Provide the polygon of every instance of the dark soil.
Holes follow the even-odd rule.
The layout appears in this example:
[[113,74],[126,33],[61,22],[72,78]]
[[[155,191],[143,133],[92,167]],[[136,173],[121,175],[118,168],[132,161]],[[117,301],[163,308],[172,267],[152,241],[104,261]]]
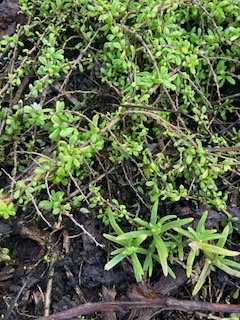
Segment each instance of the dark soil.
[[[9,248],[11,253],[11,261],[1,264],[0,281],[0,312],[6,315],[4,319],[28,319],[34,317],[43,316],[45,307],[49,304],[51,313],[55,313],[76,307],[87,302],[93,302],[115,300],[122,301],[131,299],[131,290],[136,290],[134,278],[130,263],[126,261],[111,271],[103,271],[109,253],[107,244],[102,235],[105,230],[101,223],[97,220],[79,218],[76,213],[75,218],[101,244],[105,245],[103,248],[99,247],[72,222],[68,219],[64,219],[59,230],[54,232],[43,226],[41,218],[31,218],[30,212],[21,216],[21,221],[17,218],[12,221],[10,225],[1,224],[0,229],[2,233],[1,246]],[[186,277],[185,270],[180,267],[173,267],[174,272],[177,276],[176,281],[170,277],[165,278],[160,271],[155,273],[146,293],[138,292],[138,300],[153,298],[157,299],[161,296],[169,295],[178,299],[187,301],[192,299],[191,294],[192,284]],[[217,270],[205,285],[206,291],[205,301],[225,303],[240,285],[240,279],[228,276],[225,272]],[[94,319],[149,319],[155,312],[151,309],[138,309],[132,312],[123,309],[116,314],[110,311],[98,315],[94,313]],[[164,310],[152,319],[195,319],[193,313],[170,310]],[[212,211],[207,224],[211,225],[215,224],[210,217],[216,218],[216,212]],[[49,264],[42,258],[46,255],[52,258]],[[229,301],[235,304],[240,301],[237,299]],[[235,209],[235,213],[239,215],[239,210]],[[79,319],[72,316],[67,319]],[[85,319],[93,319],[91,315]],[[181,212],[187,209],[182,207]],[[200,314],[207,316],[206,312]]]

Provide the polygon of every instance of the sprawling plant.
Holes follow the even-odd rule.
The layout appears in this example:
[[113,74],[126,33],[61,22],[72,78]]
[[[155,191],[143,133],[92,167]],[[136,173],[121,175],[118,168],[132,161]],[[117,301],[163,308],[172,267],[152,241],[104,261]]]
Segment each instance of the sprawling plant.
[[[166,276],[170,269],[168,259],[173,262],[175,253],[183,259],[183,248],[180,244],[183,236],[191,239],[195,249],[190,250],[187,266],[189,276],[196,255],[201,251],[211,265],[222,269],[236,266],[223,257],[227,254],[224,248],[226,239],[232,235],[224,229],[217,243],[218,251],[211,251],[211,243],[199,242],[192,229],[187,231],[182,227],[190,221],[169,215],[158,218],[155,209],[145,217],[135,217],[139,204],[148,208],[158,200],[174,203],[184,199],[196,207],[214,208],[231,216],[226,210],[231,192],[223,192],[226,188],[219,188],[219,181],[224,180],[229,186],[228,175],[237,176],[239,169],[239,128],[233,125],[229,130],[224,126],[226,122],[237,123],[239,119],[233,104],[233,96],[227,96],[227,88],[238,80],[240,34],[239,21],[240,17],[239,0],[223,1],[190,1],[170,0],[166,1],[70,0],[43,1],[19,0],[25,23],[17,26],[14,34],[4,36],[0,43],[1,72],[0,107],[0,162],[6,167],[14,168],[10,172],[2,171],[10,179],[8,188],[0,193],[0,217],[8,218],[20,206],[26,207],[32,203],[48,224],[47,211],[59,216],[70,214],[73,209],[85,206],[98,210],[96,216],[112,227],[118,236],[109,235],[105,237],[124,247],[114,250],[115,257],[107,265],[108,270],[126,256],[132,257],[136,279],[140,280],[145,270],[151,276],[155,261],[161,264],[163,272]],[[112,196],[111,191],[126,187],[133,196],[128,203],[124,203],[122,192],[118,191]],[[145,237],[151,239],[149,249],[146,245]],[[122,229],[121,223],[131,231],[125,233]],[[204,271],[201,279],[205,279],[208,271]],[[141,262],[138,258],[138,254],[145,256]]]

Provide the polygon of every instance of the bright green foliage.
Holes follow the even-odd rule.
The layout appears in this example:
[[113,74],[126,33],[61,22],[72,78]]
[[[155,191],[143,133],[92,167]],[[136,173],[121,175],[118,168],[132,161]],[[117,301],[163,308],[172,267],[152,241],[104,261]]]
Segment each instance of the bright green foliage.
[[[35,128],[46,133],[52,143],[56,142],[58,151],[47,161],[36,170],[36,180],[51,170],[51,181],[56,184],[68,185],[69,172],[83,176],[88,175],[81,168],[85,158],[90,164],[97,151],[103,150],[107,138],[108,160],[120,163],[130,158],[135,158],[144,175],[140,184],[146,183],[149,200],[154,201],[159,197],[164,200],[177,201],[181,198],[192,199],[220,209],[224,208],[228,196],[217,190],[215,181],[227,172],[235,163],[231,158],[223,159],[217,154],[206,151],[206,147],[228,146],[228,142],[221,136],[216,135],[206,139],[199,139],[199,134],[209,134],[209,122],[219,107],[216,102],[212,103],[211,82],[217,94],[226,81],[234,83],[233,72],[238,65],[234,58],[240,40],[238,36],[239,7],[237,2],[233,0],[226,5],[207,1],[184,4],[180,1],[168,1],[164,4],[152,0],[146,5],[145,1],[126,3],[118,1],[98,1],[93,3],[78,0],[73,3],[66,0],[39,2],[39,6],[31,1],[21,0],[22,10],[32,17],[33,22],[18,30],[18,36],[5,36],[0,45],[0,49],[6,61],[11,59],[16,41],[21,49],[17,57],[18,62],[21,66],[8,74],[6,92],[11,93],[34,68],[35,80],[30,82],[25,96],[39,99],[60,76],[68,77],[76,67],[82,72],[96,67],[97,60],[99,70],[96,74],[100,81],[110,85],[120,95],[122,105],[136,104],[140,107],[143,103],[149,106],[160,93],[163,112],[143,112],[139,114],[137,109],[130,112],[125,108],[120,107],[117,112],[109,110],[108,118],[113,120],[119,115],[131,121],[131,130],[124,131],[119,123],[110,134],[101,135],[99,130],[108,124],[102,115],[95,115],[85,132],[79,131],[76,125],[81,119],[80,106],[75,106],[74,110],[69,110],[61,100],[56,103],[56,111],[35,101],[31,106],[16,104],[12,110],[7,108],[7,117],[4,135],[0,138],[2,144],[22,136],[25,129]],[[154,158],[144,144],[147,138],[155,140],[160,135],[164,143],[173,144],[179,153],[169,157],[160,151]],[[76,59],[70,59],[65,40],[65,34],[67,27],[79,38],[73,49],[79,53]],[[174,108],[189,116],[180,121],[185,126],[191,125],[192,131],[183,130],[171,124],[170,115]],[[231,109],[227,100],[220,110],[223,120],[227,110]],[[28,49],[20,39],[23,34],[27,36],[31,44]],[[33,135],[26,146],[29,151],[36,142]],[[88,139],[89,144],[79,149],[75,144],[81,144]],[[235,144],[239,133],[236,128],[232,140]],[[41,20],[41,29],[34,27]],[[22,116],[24,121],[24,129],[19,120]],[[170,98],[173,92],[178,99]],[[45,139],[41,140],[42,147],[46,143]],[[90,45],[96,52],[87,49]],[[148,131],[152,126],[154,134]]]
[[[239,268],[229,262],[222,240],[231,237],[226,228],[222,233],[203,230],[183,229],[190,220],[180,219],[174,215],[157,216],[157,200],[173,203],[183,199],[195,206],[225,210],[229,200],[229,193],[219,190],[217,183],[228,175],[239,171],[239,151],[230,148],[240,146],[239,140],[240,136],[237,126],[232,128],[230,136],[213,127],[237,115],[230,99],[223,100],[220,91],[225,85],[235,83],[239,60],[240,30],[239,26],[240,14],[239,0],[221,1],[192,1],[170,0],[165,1],[73,0],[19,0],[22,12],[28,17],[26,24],[17,26],[15,34],[5,36],[0,42],[1,69],[0,108],[0,117],[3,121],[0,127],[0,164],[13,168],[11,186],[1,197],[0,216],[6,218],[15,214],[14,207],[22,206],[26,208],[31,202],[40,210],[58,215],[70,212],[75,208],[87,207],[95,212],[94,216],[111,226],[117,236],[105,235],[121,246],[107,265],[107,270],[127,256],[132,258],[135,276],[139,282],[145,271],[151,276],[156,262],[160,264],[165,275],[171,271],[169,263],[173,264],[176,255],[181,261],[187,260],[188,276],[194,266],[195,256],[202,251],[207,260],[198,287],[201,287],[210,269],[217,267],[231,274],[230,268]],[[151,207],[155,202],[150,216],[134,217],[139,206]],[[183,241],[186,236],[197,249],[186,252]],[[125,189],[133,194],[130,201],[125,201],[122,193]]]
[[[229,225],[226,226],[221,234],[214,229],[206,230],[205,225],[208,213],[207,211],[203,214],[195,230],[189,227],[185,230],[182,226],[191,223],[193,219],[189,218],[176,220],[176,216],[172,215],[167,215],[162,218],[158,219],[158,200],[153,205],[149,222],[138,218],[133,219],[135,230],[128,232],[124,232],[117,223],[111,211],[108,211],[110,223],[117,236],[113,236],[108,234],[103,234],[107,239],[121,246],[121,248],[114,250],[111,254],[116,256],[106,264],[105,269],[109,270],[128,256],[131,258],[134,272],[137,281],[141,281],[145,270],[151,276],[153,271],[154,261],[156,261],[161,265],[164,275],[167,276],[169,272],[174,278],[174,274],[169,266],[167,261],[169,256],[175,257],[175,248],[177,248],[178,258],[183,259],[182,251],[187,250],[182,245],[185,236],[190,241],[189,245],[191,249],[188,255],[186,266],[186,274],[190,278],[195,258],[202,252],[206,258],[200,275],[193,291],[193,295],[196,295],[204,284],[211,271],[215,271],[216,267],[233,276],[240,277],[240,272],[235,269],[240,269],[240,264],[234,261],[225,258],[225,256],[233,257],[239,255],[239,252],[228,250],[223,248],[229,235]],[[180,240],[170,231],[173,230],[184,237]],[[144,263],[142,267],[138,255],[145,256]],[[218,240],[216,244],[211,244],[214,240]],[[148,244],[144,246],[144,241]]]
[[2,262],[6,262],[11,260],[11,257],[9,255],[9,249],[5,248],[0,248],[0,263]]
[[7,219],[11,218],[10,217],[10,216],[14,216],[16,214],[15,210],[14,205],[13,203],[8,204],[4,203],[6,202],[0,201],[0,218]]
[[[164,275],[167,276],[169,271],[174,277],[174,274],[168,265],[167,259],[168,257],[168,249],[169,245],[168,241],[164,241],[164,235],[175,226],[182,226],[194,220],[190,218],[184,219],[176,219],[176,215],[168,215],[158,219],[158,200],[154,204],[151,212],[150,221],[148,222],[139,218],[134,218],[133,222],[137,229],[137,230],[124,233],[117,223],[111,211],[108,212],[109,216],[109,221],[113,229],[117,234],[118,236],[114,237],[108,234],[103,235],[108,239],[124,247],[115,250],[110,254],[117,255],[106,264],[105,269],[109,270],[127,256],[131,256],[134,271],[137,281],[141,281],[144,271],[148,272],[149,276],[151,276],[153,271],[153,260],[157,261],[161,265]],[[146,255],[143,268],[138,258],[137,254]],[[140,247],[140,246],[146,239],[150,242],[147,249]]]
[[[228,250],[223,248],[228,238],[230,230],[229,224],[228,223],[220,235],[216,229],[206,230],[205,225],[208,213],[206,210],[200,219],[195,231],[190,226],[187,230],[177,226],[173,228],[176,231],[184,236],[191,241],[189,245],[191,249],[190,253],[188,255],[186,272],[188,277],[192,276],[191,275],[194,262],[196,255],[197,257],[201,251],[206,258],[205,262],[198,280],[195,286],[193,291],[193,295],[197,294],[203,285],[207,277],[211,271],[215,271],[215,266],[227,273],[236,277],[240,277],[240,272],[234,269],[240,269],[240,264],[234,261],[225,258],[225,256],[233,257],[239,255],[240,253],[235,251]],[[208,243],[213,241],[217,240],[216,244],[213,245]],[[232,269],[231,267],[236,268]]]
[[[61,204],[63,201],[63,199],[64,193],[59,191],[60,192],[55,192],[53,189],[51,192],[51,200],[44,200],[39,202],[39,207],[44,209],[47,211],[53,210],[52,211],[52,213],[55,214],[61,214]],[[63,204],[63,209],[67,211],[71,210],[71,208],[70,204],[65,204],[64,206]]]

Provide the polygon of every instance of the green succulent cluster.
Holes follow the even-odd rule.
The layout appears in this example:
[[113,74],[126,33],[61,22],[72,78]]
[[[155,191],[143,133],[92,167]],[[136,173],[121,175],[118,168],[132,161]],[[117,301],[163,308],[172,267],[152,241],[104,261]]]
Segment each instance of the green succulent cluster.
[[[154,261],[160,264],[164,275],[176,276],[169,265],[168,260],[172,263],[174,258],[178,258],[180,261],[184,261],[184,252],[188,250],[188,256],[186,264],[186,272],[188,279],[192,275],[194,260],[202,252],[205,260],[197,282],[194,287],[192,294],[196,295],[205,283],[207,276],[218,268],[233,276],[240,277],[240,272],[236,269],[240,269],[240,263],[225,258],[225,256],[233,257],[239,255],[239,252],[228,250],[223,248],[231,231],[231,223],[227,224],[221,233],[218,233],[216,229],[206,230],[205,225],[208,213],[206,210],[201,217],[195,231],[191,226],[185,227],[193,221],[193,218],[177,219],[177,215],[166,215],[160,218],[158,210],[158,201],[156,201],[152,208],[149,222],[137,217],[132,220],[136,230],[124,233],[117,223],[111,211],[108,212],[109,216],[109,221],[117,236],[113,236],[108,234],[104,235],[107,239],[121,246],[110,254],[115,255],[105,266],[106,271],[112,268],[122,260],[127,257],[131,257],[134,273],[137,281],[141,282],[145,271],[151,278],[153,270]],[[143,267],[140,261],[139,255],[145,256]],[[148,244],[146,249],[144,242]],[[187,247],[191,248],[190,253]]]

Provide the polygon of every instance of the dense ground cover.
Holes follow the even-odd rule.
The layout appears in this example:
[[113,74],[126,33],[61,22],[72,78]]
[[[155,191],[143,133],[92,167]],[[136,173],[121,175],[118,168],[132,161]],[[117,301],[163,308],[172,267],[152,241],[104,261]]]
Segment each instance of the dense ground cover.
[[[163,294],[172,294],[179,298],[194,298],[198,300],[236,304],[238,300],[240,271],[239,256],[239,153],[240,149],[239,112],[239,82],[240,10],[238,1],[105,1],[70,0],[42,1],[19,0],[20,12],[15,18],[16,30],[4,28],[6,34],[0,42],[1,75],[0,84],[0,152],[1,182],[0,202],[1,264],[4,272],[1,279],[2,313],[9,307],[9,317],[20,319],[32,315],[37,316],[54,312],[88,301],[97,301],[115,286],[117,299],[125,297],[127,289],[137,281],[147,283]],[[24,294],[18,296],[19,310],[7,303],[21,290],[22,280],[26,283]],[[11,10],[17,5],[12,0],[1,2]],[[120,312],[118,318],[133,319],[134,315]],[[166,312],[162,317],[172,319],[181,315]],[[165,276],[174,288],[163,289]],[[13,24],[8,17],[6,24]]]

